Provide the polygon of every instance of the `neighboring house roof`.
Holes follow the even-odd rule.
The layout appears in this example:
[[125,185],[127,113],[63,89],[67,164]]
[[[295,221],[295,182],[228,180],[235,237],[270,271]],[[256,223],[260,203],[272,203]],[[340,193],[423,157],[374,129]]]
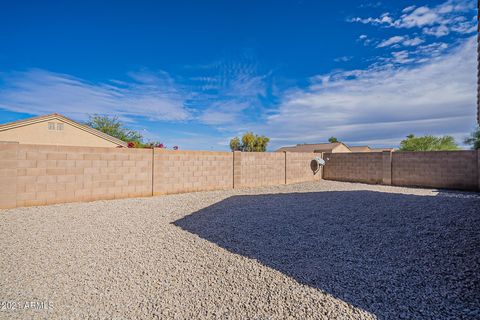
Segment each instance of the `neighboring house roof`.
[[60,114],[54,113],[55,114],[44,115],[16,121],[0,125],[0,132],[41,122],[52,120],[59,120],[69,124],[79,129],[87,132],[101,138],[123,147],[128,147],[128,143],[104,133],[100,131],[85,125],[79,123]]
[[287,151],[290,152],[331,152],[337,148],[342,147],[342,146],[349,150],[350,150],[349,147],[344,144],[340,142],[336,142],[338,143],[330,143],[308,144],[297,144],[296,146],[284,147],[281,148],[275,151],[280,152]]
[[371,151],[374,152],[379,152],[388,151],[392,152],[396,150],[393,148],[371,148]]
[[373,150],[368,146],[351,146],[349,147],[352,152],[370,152]]

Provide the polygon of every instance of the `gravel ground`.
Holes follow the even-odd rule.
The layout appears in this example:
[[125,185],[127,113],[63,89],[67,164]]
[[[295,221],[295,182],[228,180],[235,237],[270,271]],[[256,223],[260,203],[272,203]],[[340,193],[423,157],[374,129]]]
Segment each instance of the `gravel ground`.
[[0,242],[3,248],[0,263],[0,318],[103,319],[194,319],[198,318],[253,319],[480,319],[480,194],[323,181],[318,182],[255,189],[183,194],[158,197],[36,207],[0,211]]

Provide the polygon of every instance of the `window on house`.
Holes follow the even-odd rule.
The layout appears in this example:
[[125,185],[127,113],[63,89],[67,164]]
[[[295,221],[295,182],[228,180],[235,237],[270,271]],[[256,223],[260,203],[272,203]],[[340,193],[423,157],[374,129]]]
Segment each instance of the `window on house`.
[[57,130],[63,130],[64,128],[64,124],[62,123],[57,123]]
[[48,122],[48,130],[55,130],[55,123],[53,122]]

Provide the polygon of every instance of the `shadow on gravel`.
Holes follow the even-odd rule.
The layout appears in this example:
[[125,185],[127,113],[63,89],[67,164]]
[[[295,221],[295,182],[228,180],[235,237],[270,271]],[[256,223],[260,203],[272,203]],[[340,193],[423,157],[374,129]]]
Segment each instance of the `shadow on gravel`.
[[413,318],[432,319],[479,318],[480,311],[480,200],[473,198],[418,196],[368,191],[356,191],[336,192],[325,192],[234,196],[173,222],[176,226],[218,245],[234,253],[252,258],[293,278],[299,282],[323,291],[374,314],[382,319]]

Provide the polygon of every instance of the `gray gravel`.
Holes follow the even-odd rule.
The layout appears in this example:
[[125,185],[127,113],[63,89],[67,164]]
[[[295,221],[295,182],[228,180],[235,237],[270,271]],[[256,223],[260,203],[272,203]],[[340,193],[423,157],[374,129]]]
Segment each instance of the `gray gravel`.
[[[478,193],[463,193],[322,181],[310,183],[254,189],[183,194],[179,195],[26,208],[0,211],[0,242],[3,248],[0,263],[0,301],[5,309],[17,306],[16,310],[0,310],[0,318],[103,319],[192,319],[196,318],[255,319],[480,319],[480,197]],[[25,309],[25,302],[34,302],[37,309]]]

